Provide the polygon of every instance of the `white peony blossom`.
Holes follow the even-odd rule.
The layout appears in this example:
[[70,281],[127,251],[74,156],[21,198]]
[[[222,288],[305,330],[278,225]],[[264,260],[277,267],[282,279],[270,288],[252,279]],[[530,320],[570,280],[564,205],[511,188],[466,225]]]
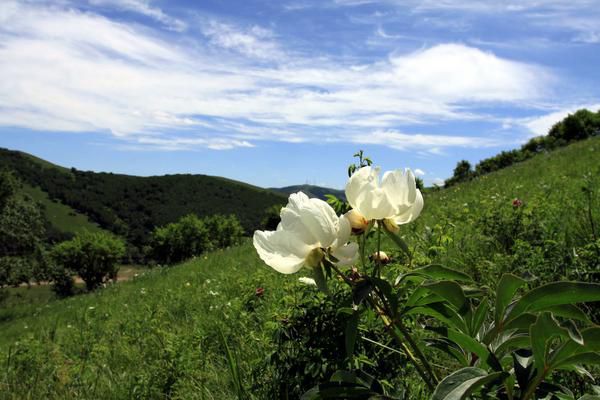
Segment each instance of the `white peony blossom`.
[[386,171],[380,184],[379,179],[380,169],[368,166],[358,169],[350,178],[345,189],[347,200],[351,206],[368,220],[384,220],[385,225],[389,230],[396,231],[399,225],[409,223],[418,217],[423,207],[423,198],[420,190],[416,188],[415,177],[409,169],[404,170]]
[[344,217],[338,217],[333,209],[326,202],[319,199],[311,199],[301,192],[290,195],[287,205],[281,211],[281,221],[275,231],[255,231],[253,239],[254,246],[262,260],[278,272],[289,274],[297,272],[302,266],[317,267],[327,252],[338,260],[337,264],[344,265],[352,264],[357,258],[358,247],[357,243],[348,243],[351,232],[350,222]]

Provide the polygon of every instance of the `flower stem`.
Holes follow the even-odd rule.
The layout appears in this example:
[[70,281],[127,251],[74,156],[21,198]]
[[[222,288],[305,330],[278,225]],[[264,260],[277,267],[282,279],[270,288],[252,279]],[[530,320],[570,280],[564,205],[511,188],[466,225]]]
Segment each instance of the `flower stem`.
[[377,247],[376,260],[376,264],[374,268],[373,275],[374,277],[378,277],[380,276],[381,264],[381,224],[384,222],[381,220],[382,221],[378,221],[377,228]]
[[394,313],[387,301],[384,295],[381,291],[376,288],[376,291],[384,307],[384,312],[390,316],[392,325],[400,331],[407,342],[408,342],[426,370],[434,383],[437,385],[439,380],[434,371],[423,352],[421,350],[410,334],[407,327],[403,324],[402,320],[398,318],[394,318]]
[[398,334],[392,321],[386,314],[375,302],[372,298],[368,298],[371,305],[379,315],[391,336],[403,349],[405,353],[413,364],[416,370],[431,391],[433,392],[436,386],[433,384],[430,376],[428,376],[426,372],[416,359],[411,351],[406,344]]

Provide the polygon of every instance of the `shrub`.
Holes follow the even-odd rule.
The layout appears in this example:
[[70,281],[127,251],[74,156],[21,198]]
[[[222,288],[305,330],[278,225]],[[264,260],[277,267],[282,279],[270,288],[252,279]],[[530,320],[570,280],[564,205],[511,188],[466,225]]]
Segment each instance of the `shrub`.
[[173,223],[158,228],[153,232],[150,252],[152,257],[158,262],[168,264],[179,262],[215,248],[222,248],[237,244],[241,241],[244,230],[239,220],[233,215],[226,216],[216,215],[202,219],[198,218],[196,215],[190,214]]
[[116,264],[125,253],[125,246],[123,240],[110,234],[101,232],[99,233],[86,233],[78,235],[72,240],[58,244],[52,250],[51,256],[55,264],[56,269],[54,273],[59,273],[61,268],[67,274],[75,273],[79,275],[85,283],[88,290],[92,290],[98,287],[107,279],[115,279],[118,269]]

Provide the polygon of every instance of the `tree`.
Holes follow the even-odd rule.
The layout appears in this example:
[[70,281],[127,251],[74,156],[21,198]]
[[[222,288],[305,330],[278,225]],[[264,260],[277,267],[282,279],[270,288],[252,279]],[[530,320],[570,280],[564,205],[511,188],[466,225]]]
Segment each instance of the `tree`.
[[453,172],[453,176],[445,181],[445,186],[448,187],[453,185],[459,182],[469,181],[474,175],[474,173],[471,164],[466,160],[460,160],[457,164]]
[[211,244],[208,230],[204,222],[195,215],[191,214],[181,218],[176,222],[155,229],[152,238],[152,255],[158,262],[168,264],[178,262],[200,254],[205,251],[211,249]]
[[104,282],[109,279],[115,279],[118,271],[117,263],[123,256],[125,252],[125,245],[123,240],[111,234],[102,232],[94,233],[87,232],[78,235],[71,240],[58,244],[52,249],[51,256],[57,271],[64,271],[67,275],[78,274],[85,283],[88,290],[94,290]]
[[29,284],[31,280],[41,280],[45,278],[45,265],[42,253],[43,239],[45,235],[44,220],[39,206],[29,197],[19,192],[20,183],[11,172],[3,171],[0,175],[0,287],[25,283]]

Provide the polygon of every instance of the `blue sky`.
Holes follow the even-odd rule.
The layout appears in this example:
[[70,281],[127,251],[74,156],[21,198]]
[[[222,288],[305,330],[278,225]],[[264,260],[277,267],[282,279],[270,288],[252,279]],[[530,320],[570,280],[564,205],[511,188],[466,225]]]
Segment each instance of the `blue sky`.
[[265,187],[309,183],[341,188],[346,183],[345,169],[355,151],[362,148],[384,169],[412,167],[429,185],[449,176],[458,159],[474,162],[503,150],[514,148],[533,136],[543,134],[555,122],[580,107],[600,110],[600,9],[596,0],[319,0],[244,1],[90,0],[20,1],[2,0],[0,4],[0,146],[32,153],[62,165],[79,169],[145,175],[176,173],[200,173],[224,176]]

